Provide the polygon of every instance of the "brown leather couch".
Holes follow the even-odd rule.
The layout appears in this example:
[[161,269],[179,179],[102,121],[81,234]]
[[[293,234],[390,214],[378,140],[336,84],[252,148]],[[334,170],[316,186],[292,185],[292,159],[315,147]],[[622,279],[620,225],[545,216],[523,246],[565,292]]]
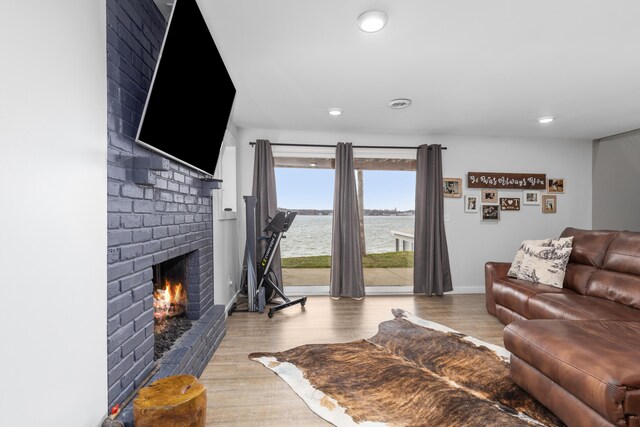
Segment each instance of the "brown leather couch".
[[512,278],[505,276],[511,264],[490,262],[485,265],[486,305],[488,312],[498,317],[506,326],[504,333],[505,346],[511,353],[511,376],[514,381],[551,410],[568,426],[591,426],[612,425],[640,427],[640,232],[614,231],[595,231],[566,228],[560,237],[574,236],[573,246],[562,289]]

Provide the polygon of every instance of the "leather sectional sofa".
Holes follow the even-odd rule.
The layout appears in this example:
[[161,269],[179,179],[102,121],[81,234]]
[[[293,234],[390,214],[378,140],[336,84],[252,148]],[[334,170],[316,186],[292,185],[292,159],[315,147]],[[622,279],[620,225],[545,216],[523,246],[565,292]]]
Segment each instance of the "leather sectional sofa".
[[486,306],[488,311],[507,325],[504,331],[504,345],[511,353],[511,376],[515,382],[552,411],[569,426],[606,426],[614,425],[640,427],[640,232],[614,231],[595,231],[566,228],[560,237],[573,236],[573,246],[562,289],[507,277],[510,264],[489,262],[485,267]]

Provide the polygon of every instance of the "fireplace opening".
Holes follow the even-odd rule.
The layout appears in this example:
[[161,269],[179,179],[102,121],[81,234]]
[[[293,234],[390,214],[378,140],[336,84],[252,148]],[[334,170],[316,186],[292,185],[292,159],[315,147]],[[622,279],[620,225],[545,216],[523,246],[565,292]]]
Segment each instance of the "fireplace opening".
[[187,254],[172,259],[153,266],[153,297],[155,346],[154,351],[154,360],[160,359],[165,352],[170,349],[174,342],[186,331],[191,327],[192,322],[186,317],[187,305],[187,289],[188,285],[187,266]]

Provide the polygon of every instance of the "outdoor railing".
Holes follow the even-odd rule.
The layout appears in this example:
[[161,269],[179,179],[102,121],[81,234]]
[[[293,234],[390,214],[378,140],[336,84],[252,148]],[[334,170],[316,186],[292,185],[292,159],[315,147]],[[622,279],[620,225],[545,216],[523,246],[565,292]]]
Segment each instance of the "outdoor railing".
[[395,241],[395,252],[402,251],[414,251],[414,234],[405,232],[395,231],[392,230],[391,233],[394,237]]

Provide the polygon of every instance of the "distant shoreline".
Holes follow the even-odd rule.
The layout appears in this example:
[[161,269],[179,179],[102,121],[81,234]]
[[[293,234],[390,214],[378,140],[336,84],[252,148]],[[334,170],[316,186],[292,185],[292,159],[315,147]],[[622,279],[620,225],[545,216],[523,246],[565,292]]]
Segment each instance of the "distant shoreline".
[[[413,210],[401,211],[393,209],[364,209],[364,216],[415,216],[415,211]],[[333,210],[329,209],[328,210],[308,209],[296,209],[278,208],[278,210],[287,212],[285,211],[295,212],[300,215],[317,216],[330,216],[333,214]]]
[[[296,218],[281,243],[282,258],[327,255],[331,254],[333,215],[308,215],[300,214]],[[391,231],[398,231],[413,233],[414,228],[415,216],[387,215],[380,215],[372,216],[364,215],[364,225],[366,250],[368,254],[390,252],[395,251],[395,239]]]

